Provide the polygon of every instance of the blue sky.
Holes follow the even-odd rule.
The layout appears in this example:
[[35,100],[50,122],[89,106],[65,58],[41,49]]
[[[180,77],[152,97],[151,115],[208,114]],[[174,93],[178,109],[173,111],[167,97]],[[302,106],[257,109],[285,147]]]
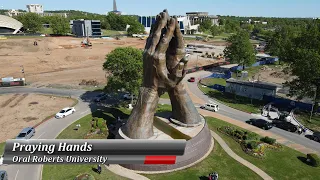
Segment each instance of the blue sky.
[[[150,15],[154,15],[167,8],[171,15],[183,15],[187,12],[192,11],[205,11],[212,15],[224,15],[247,16],[287,17],[320,17],[320,0],[117,0],[118,10],[126,13],[127,14]],[[0,9],[26,9],[26,4],[42,4],[45,10],[57,10],[64,9],[80,10],[104,14],[107,12],[112,10],[113,6],[113,0],[37,0],[0,0]]]

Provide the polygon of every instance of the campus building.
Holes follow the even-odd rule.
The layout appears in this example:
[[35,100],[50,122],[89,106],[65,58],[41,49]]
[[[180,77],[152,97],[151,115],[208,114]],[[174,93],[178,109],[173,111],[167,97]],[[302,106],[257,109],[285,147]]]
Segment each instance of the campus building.
[[277,93],[277,91],[281,89],[281,87],[275,84],[257,81],[253,82],[247,81],[238,80],[231,78],[226,80],[226,84],[225,91],[226,92],[249,98],[262,100],[264,95],[275,97]]
[[101,31],[101,24],[100,20],[86,20],[80,19],[82,20],[74,20],[70,21],[70,25],[72,30],[72,33],[78,37],[84,37],[88,36],[90,37],[101,36],[102,32]]
[[31,5],[26,5],[27,9],[27,12],[21,12],[17,10],[12,9],[7,12],[6,11],[6,15],[10,16],[11,17],[17,16],[21,14],[21,15],[27,13],[34,13],[38,14],[38,15],[43,17],[44,16],[59,16],[67,18],[65,17],[67,17],[67,13],[52,13],[44,12],[44,9],[42,5],[36,4],[29,4]]
[[191,24],[192,25],[194,25],[199,24],[205,20],[211,20],[213,25],[219,25],[219,17],[214,15],[209,15],[209,13],[207,12],[187,12],[186,14],[187,18],[188,16]]
[[12,18],[8,16],[2,15],[0,15],[0,33],[9,34],[14,34],[18,33],[23,26],[23,24],[15,19]]
[[[199,24],[197,25],[191,25],[189,18],[190,17],[184,16],[177,16],[178,21],[180,26],[180,29],[183,34],[193,34],[198,32]],[[138,20],[145,28],[145,32],[149,33],[151,29],[151,25],[156,22],[156,17],[154,16],[140,16],[139,15]]]

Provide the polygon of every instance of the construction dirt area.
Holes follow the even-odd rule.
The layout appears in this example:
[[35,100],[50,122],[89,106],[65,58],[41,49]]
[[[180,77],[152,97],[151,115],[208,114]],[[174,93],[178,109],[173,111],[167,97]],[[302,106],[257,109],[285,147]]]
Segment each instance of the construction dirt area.
[[[119,40],[111,39],[91,39],[93,46],[89,48],[81,47],[82,38],[62,37],[40,37],[36,38],[30,38],[26,39],[20,38],[1,40],[0,47],[0,65],[1,69],[0,74],[1,78],[6,77],[23,78],[21,71],[23,65],[27,84],[33,87],[53,87],[76,88],[82,88],[88,86],[104,86],[106,83],[106,73],[102,68],[106,55],[114,49],[118,47],[124,47],[129,46],[141,49],[143,49],[145,45],[145,40],[141,40],[137,38],[123,38]],[[189,68],[211,64],[217,61],[216,59],[204,59],[190,58],[188,65]],[[37,41],[38,46],[33,45],[34,41]],[[203,44],[209,44],[204,42],[203,42]]]
[[[49,96],[45,95],[29,94],[12,94],[8,95],[0,95],[0,125],[1,129],[0,134],[0,142],[4,142],[5,140],[10,139],[16,137],[21,130],[26,127],[32,127],[37,124],[44,120],[50,116],[60,111],[62,108],[70,106],[74,104],[74,100],[67,98]],[[58,118],[54,120],[59,120]]]

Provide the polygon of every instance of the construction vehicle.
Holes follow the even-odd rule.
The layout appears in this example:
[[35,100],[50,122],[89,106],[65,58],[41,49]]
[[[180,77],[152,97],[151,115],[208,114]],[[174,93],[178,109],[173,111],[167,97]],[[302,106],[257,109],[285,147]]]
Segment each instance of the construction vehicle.
[[[89,40],[89,36],[87,32],[87,36],[81,43],[81,47],[91,47],[92,45],[91,41]],[[88,30],[87,31],[88,33]]]
[[209,35],[204,39],[203,40],[204,42],[208,42],[209,40]]
[[117,40],[121,40],[119,36],[116,36],[115,39]]

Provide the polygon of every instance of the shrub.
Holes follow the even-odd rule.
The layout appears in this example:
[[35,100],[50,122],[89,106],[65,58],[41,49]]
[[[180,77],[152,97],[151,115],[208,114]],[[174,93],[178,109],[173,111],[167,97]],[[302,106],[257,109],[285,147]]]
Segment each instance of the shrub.
[[249,141],[246,146],[247,148],[252,149],[257,149],[258,145],[258,142],[254,141]]
[[99,120],[98,118],[96,122],[97,124],[97,128],[101,128],[100,129],[105,127],[105,120],[101,118],[99,118]]
[[93,128],[95,128],[96,130],[97,126],[97,118],[95,116],[93,119]]
[[320,165],[320,159],[318,155],[316,154],[307,154],[307,159],[310,163],[311,165],[315,167],[319,167]]
[[247,132],[244,137],[244,140],[250,140],[255,141],[260,139],[260,136],[258,134],[251,132]]
[[101,128],[100,130],[103,134],[107,134],[107,128],[103,127],[105,128]]
[[271,145],[275,144],[276,140],[276,139],[271,138],[267,136],[262,138],[261,137],[261,141]]

